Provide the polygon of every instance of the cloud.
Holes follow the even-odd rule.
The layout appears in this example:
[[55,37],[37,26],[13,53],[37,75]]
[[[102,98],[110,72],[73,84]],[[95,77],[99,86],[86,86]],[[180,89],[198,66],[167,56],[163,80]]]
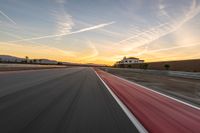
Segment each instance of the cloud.
[[[85,60],[90,61],[94,60],[96,56],[97,57],[99,54],[99,53],[95,45],[89,40],[88,39],[87,43],[88,41],[89,51],[85,51],[88,53],[85,55],[87,56],[80,57],[80,60],[79,61],[81,62]],[[87,55],[88,54],[89,52],[89,55]]]
[[144,50],[141,50],[143,51],[130,55],[133,56],[139,56],[145,54],[148,50],[148,46],[145,46]]
[[[148,29],[150,30],[142,31],[144,32],[136,31],[139,33],[135,35],[122,40],[117,43],[120,44],[131,40],[136,39],[139,37],[146,39],[144,38],[148,39],[146,38],[153,38],[149,36],[151,35],[152,37],[152,34],[150,33],[160,32],[157,30],[161,29],[166,26],[170,24],[167,23],[163,23],[165,24],[161,24],[155,27]],[[155,38],[155,33],[154,36]],[[147,37],[142,37],[145,36]]]
[[189,44],[177,46],[175,46],[168,48],[159,49],[148,51],[148,53],[152,53],[164,51],[176,49],[180,48],[191,47],[195,46],[200,45],[200,42],[197,43]]
[[[18,39],[23,40],[24,38],[20,36],[9,32],[1,31],[0,32],[1,33],[2,33],[14,38]],[[28,42],[32,44],[37,44],[38,46],[42,46],[42,45],[37,43],[30,40],[25,41]],[[9,44],[11,43],[9,42],[0,42],[0,43]]]
[[159,53],[160,52],[174,50],[174,49],[187,48],[196,46],[200,46],[200,42],[194,42],[192,43],[188,44],[190,43],[182,44],[173,44],[177,46],[174,46],[166,48],[161,48],[153,50],[149,50],[148,48],[150,47],[148,45],[144,47],[144,50],[140,50],[138,51],[142,51],[134,54],[129,54],[129,56],[140,56],[144,54]]
[[[193,0],[190,6],[188,11],[184,14],[179,16],[182,16],[182,18],[176,17],[178,18],[171,18],[169,14],[165,11],[165,6],[162,2],[162,0],[160,0],[159,7],[159,12],[165,16],[170,20],[164,23],[157,22],[159,23],[158,26],[155,26],[145,31],[140,31],[135,35],[133,35],[127,38],[123,39],[115,44],[115,45],[120,46],[123,51],[130,51],[134,48],[136,48],[149,44],[154,41],[166,35],[176,31],[177,30],[183,25],[196,16],[200,11],[200,5],[199,7],[196,0]],[[162,13],[165,12],[167,13]]]
[[172,28],[170,24],[168,23],[160,23],[160,24],[154,27],[147,29],[149,30],[141,31],[137,31],[135,35],[132,36],[122,40],[118,42],[113,46],[118,47],[120,47],[122,51],[126,52],[131,51],[133,50],[131,49],[135,49],[151,42],[158,39],[162,36],[166,35],[168,31],[168,30]]
[[[72,28],[73,28],[74,24],[72,17],[69,13],[66,12],[64,6],[65,0],[56,0],[56,2],[59,6],[59,9],[53,10],[52,16],[55,18],[56,24],[56,33],[54,34],[66,34],[70,32],[71,32]],[[61,38],[59,37],[57,38],[55,38],[59,40]]]
[[23,39],[21,36],[13,34],[14,33],[10,33],[5,31],[0,31],[0,33],[6,34],[7,35],[11,37],[13,37],[17,39]]
[[72,17],[68,14],[64,12],[62,13],[56,13],[60,15],[56,15],[56,19],[57,23],[56,21],[57,29],[56,33],[59,34],[65,34],[69,33],[74,25],[74,22],[72,21]]
[[43,36],[37,37],[24,39],[12,41],[8,41],[13,43],[16,42],[20,42],[34,40],[38,40],[42,39],[51,38],[65,36],[75,34],[84,32],[97,29],[105,27],[115,23],[114,21],[112,22],[110,22],[97,25],[85,28],[75,31],[67,33],[62,34],[58,34]]
[[90,41],[88,41],[88,42],[90,49],[91,53],[88,57],[87,55],[87,58],[91,58],[90,59],[95,57],[98,56],[99,53],[95,45]]
[[65,3],[65,0],[56,0],[57,3],[61,4]]
[[170,17],[168,13],[165,9],[166,7],[163,3],[164,1],[163,0],[159,0],[159,5],[158,6],[159,10],[158,14],[159,12],[159,16],[161,16]]
[[2,11],[0,9],[0,14],[2,14],[6,19],[7,17],[7,21],[8,20],[12,23],[16,25],[16,22],[11,18]]

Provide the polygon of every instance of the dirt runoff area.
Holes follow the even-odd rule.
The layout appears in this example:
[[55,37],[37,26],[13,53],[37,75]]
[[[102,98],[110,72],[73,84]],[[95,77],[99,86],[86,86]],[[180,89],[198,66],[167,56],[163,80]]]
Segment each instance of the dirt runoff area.
[[34,70],[45,69],[49,69],[60,68],[64,68],[62,67],[20,67],[12,68],[14,67],[1,68],[0,66],[0,71],[14,71],[27,70]]
[[66,66],[54,65],[38,65],[24,64],[0,64],[0,71],[13,71],[28,70],[32,70],[47,69],[62,68],[66,68]]
[[176,98],[194,105],[200,107],[200,80],[198,79],[193,79],[177,77],[173,77],[162,75],[150,74],[144,73],[140,73],[126,69],[104,68],[102,69],[110,73],[126,79],[134,82],[149,88],[163,93],[171,96]]

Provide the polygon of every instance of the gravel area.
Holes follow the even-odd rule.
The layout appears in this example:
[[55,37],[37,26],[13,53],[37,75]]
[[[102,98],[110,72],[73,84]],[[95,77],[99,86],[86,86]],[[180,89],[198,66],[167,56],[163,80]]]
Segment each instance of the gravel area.
[[141,85],[145,86],[149,88],[163,93],[179,99],[192,104],[200,107],[200,80],[196,79],[191,79],[187,78],[171,77],[163,75],[158,75],[142,73],[139,73],[129,70],[109,68],[102,69],[110,73],[121,77],[137,83]]
[[0,71],[13,71],[28,70],[32,70],[45,69],[49,69],[60,68],[64,68],[67,66],[52,65],[44,65],[30,64],[10,64],[0,63]]

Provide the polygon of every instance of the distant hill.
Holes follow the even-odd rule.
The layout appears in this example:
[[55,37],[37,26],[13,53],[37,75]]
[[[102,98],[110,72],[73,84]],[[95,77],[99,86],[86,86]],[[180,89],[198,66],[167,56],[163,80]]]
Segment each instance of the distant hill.
[[[25,58],[21,58],[13,56],[7,55],[0,55],[0,61],[3,62],[7,62],[18,63],[22,62],[22,63],[26,62],[26,59]],[[28,59],[27,61],[28,63],[43,64],[58,64],[58,62],[54,60],[44,59]]]
[[21,62],[25,60],[25,58],[21,58],[13,56],[7,55],[0,55],[0,61],[9,62]]
[[55,60],[43,59],[28,59],[28,60],[24,58],[14,57],[16,56],[4,55],[0,55],[0,62],[5,63],[24,63],[39,64],[61,64],[71,66],[89,66],[93,67],[98,66],[106,66],[104,65],[90,63],[86,64],[75,63],[67,62],[59,62]]

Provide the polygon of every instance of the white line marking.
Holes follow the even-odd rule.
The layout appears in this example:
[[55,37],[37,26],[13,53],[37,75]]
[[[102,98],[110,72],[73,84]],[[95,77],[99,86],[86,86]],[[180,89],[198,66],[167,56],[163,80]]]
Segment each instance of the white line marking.
[[200,108],[191,104],[185,102],[170,96],[164,94],[156,91],[148,88],[139,84],[128,80],[117,76],[112,74],[110,74],[117,78],[130,83],[134,85],[136,85],[143,88],[156,93],[171,99],[181,103],[185,105],[189,106],[198,110],[200,110]]
[[139,121],[138,119],[137,121],[137,119],[126,106],[127,105],[124,105],[122,101],[116,96],[108,86],[101,78],[94,69],[93,70],[97,76],[105,86],[108,90],[119,105],[125,113],[132,123],[133,123],[140,133],[148,133],[148,132]]

